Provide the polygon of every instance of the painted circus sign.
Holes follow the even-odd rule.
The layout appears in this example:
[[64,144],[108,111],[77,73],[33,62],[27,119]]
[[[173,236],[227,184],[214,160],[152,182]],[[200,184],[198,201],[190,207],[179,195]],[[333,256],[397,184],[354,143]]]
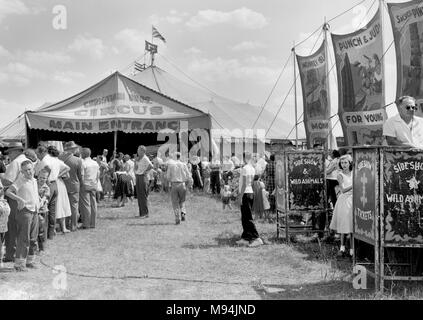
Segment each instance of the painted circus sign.
[[179,121],[173,121],[149,120],[145,121],[135,120],[118,120],[112,119],[114,120],[88,121],[64,120],[49,120],[48,125],[48,129],[55,130],[75,132],[75,131],[88,133],[91,132],[103,132],[112,130],[113,131],[117,130],[135,132],[157,132],[161,130],[169,129],[177,131],[179,130]]
[[384,235],[385,243],[400,243],[402,242],[423,244],[423,156],[419,151],[385,151],[383,164],[384,196],[383,202],[384,206],[383,218],[385,222]]
[[382,31],[380,20],[380,8],[371,21],[363,28],[351,34],[341,35],[331,34],[335,53],[338,81],[339,116],[347,145],[353,146],[370,145],[382,145],[382,138],[383,124],[387,117],[384,107],[384,98],[383,53]]
[[376,197],[379,185],[377,177],[378,169],[378,154],[377,149],[371,149],[367,150],[361,149],[356,149],[354,152],[353,190],[353,201],[354,235],[355,237],[370,244],[374,244],[375,238],[375,226],[376,206],[377,202]]
[[325,209],[325,195],[324,154],[319,152],[287,152],[287,168],[288,182],[289,210],[299,211],[316,210],[320,210]]

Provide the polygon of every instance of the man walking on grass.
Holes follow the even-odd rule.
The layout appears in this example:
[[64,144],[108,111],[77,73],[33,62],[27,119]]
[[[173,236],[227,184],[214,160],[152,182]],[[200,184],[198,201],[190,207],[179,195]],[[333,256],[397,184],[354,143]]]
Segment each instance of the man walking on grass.
[[167,180],[171,182],[171,197],[172,205],[175,217],[175,222],[177,225],[180,224],[180,220],[185,221],[186,215],[185,203],[186,195],[186,182],[189,177],[189,171],[187,165],[180,160],[181,155],[180,151],[175,153],[176,160],[172,159],[168,161],[168,166],[166,174]]
[[148,218],[149,214],[148,205],[148,187],[149,183],[148,178],[148,173],[153,167],[152,163],[146,155],[146,147],[142,145],[138,147],[136,161],[135,159],[134,169],[136,177],[136,193],[139,209],[139,216],[142,218]]

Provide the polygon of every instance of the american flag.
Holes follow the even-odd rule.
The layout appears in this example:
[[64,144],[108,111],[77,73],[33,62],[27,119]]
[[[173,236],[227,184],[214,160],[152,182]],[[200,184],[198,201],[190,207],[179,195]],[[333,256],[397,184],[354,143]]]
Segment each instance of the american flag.
[[154,26],[152,26],[152,34],[153,38],[157,38],[161,39],[164,43],[166,42],[165,38],[162,36]]

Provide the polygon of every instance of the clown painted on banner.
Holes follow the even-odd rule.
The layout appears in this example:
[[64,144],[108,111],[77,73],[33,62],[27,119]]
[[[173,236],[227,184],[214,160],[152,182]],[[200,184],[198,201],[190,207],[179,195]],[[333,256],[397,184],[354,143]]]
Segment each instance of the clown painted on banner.
[[366,145],[382,145],[383,124],[387,118],[385,106],[382,58],[383,54],[382,29],[379,9],[369,23],[363,28],[353,33],[345,35],[338,35],[332,34],[332,40],[335,52],[338,80],[338,94],[339,106],[338,113],[342,126],[346,143],[351,146]]
[[420,1],[411,1],[402,3],[388,3],[388,9],[391,21],[393,31],[396,50],[397,70],[397,97],[407,95],[415,97],[419,106],[416,115],[423,117],[423,76],[422,72],[423,62],[423,3]]
[[304,121],[308,147],[312,148],[314,144],[318,143],[324,145],[328,138],[331,131],[330,110],[330,104],[327,77],[327,61],[325,51],[325,40],[320,47],[313,55],[305,57],[297,55],[297,59],[301,80],[303,98],[304,116]]

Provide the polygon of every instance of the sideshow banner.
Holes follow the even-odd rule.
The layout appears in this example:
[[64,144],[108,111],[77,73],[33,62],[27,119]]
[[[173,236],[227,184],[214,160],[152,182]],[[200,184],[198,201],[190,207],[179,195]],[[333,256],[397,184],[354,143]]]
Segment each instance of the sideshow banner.
[[384,198],[383,220],[385,224],[383,232],[385,243],[406,243],[423,244],[423,185],[421,182],[423,179],[423,155],[417,151],[394,151],[386,150],[384,154],[383,168]]
[[288,191],[288,210],[300,211],[317,210],[321,210],[325,209],[325,155],[321,152],[291,152],[287,153],[286,162],[287,160]]
[[382,145],[383,124],[387,118],[385,108],[383,73],[383,45],[379,9],[367,26],[351,34],[341,35],[331,34],[335,53],[338,82],[338,113],[342,126],[345,141],[349,146],[372,145]]
[[325,42],[324,40],[320,48],[312,55],[304,57],[296,55],[299,68],[302,90],[304,114],[304,122],[308,148],[312,148],[315,143],[324,144],[329,136],[331,130],[330,115],[330,107],[328,94],[327,71],[327,63],[325,51]]
[[422,71],[423,47],[423,3],[420,1],[411,1],[403,3],[387,3],[394,36],[394,41],[396,49],[397,73],[397,89],[396,93],[397,97],[408,95],[415,97],[419,106],[416,115],[423,117],[423,75]]
[[376,240],[375,232],[376,228],[377,206],[377,196],[379,188],[378,177],[378,165],[379,161],[378,156],[378,149],[374,148],[375,149],[354,149],[354,156],[353,183],[353,201],[354,237],[368,243],[374,245]]

